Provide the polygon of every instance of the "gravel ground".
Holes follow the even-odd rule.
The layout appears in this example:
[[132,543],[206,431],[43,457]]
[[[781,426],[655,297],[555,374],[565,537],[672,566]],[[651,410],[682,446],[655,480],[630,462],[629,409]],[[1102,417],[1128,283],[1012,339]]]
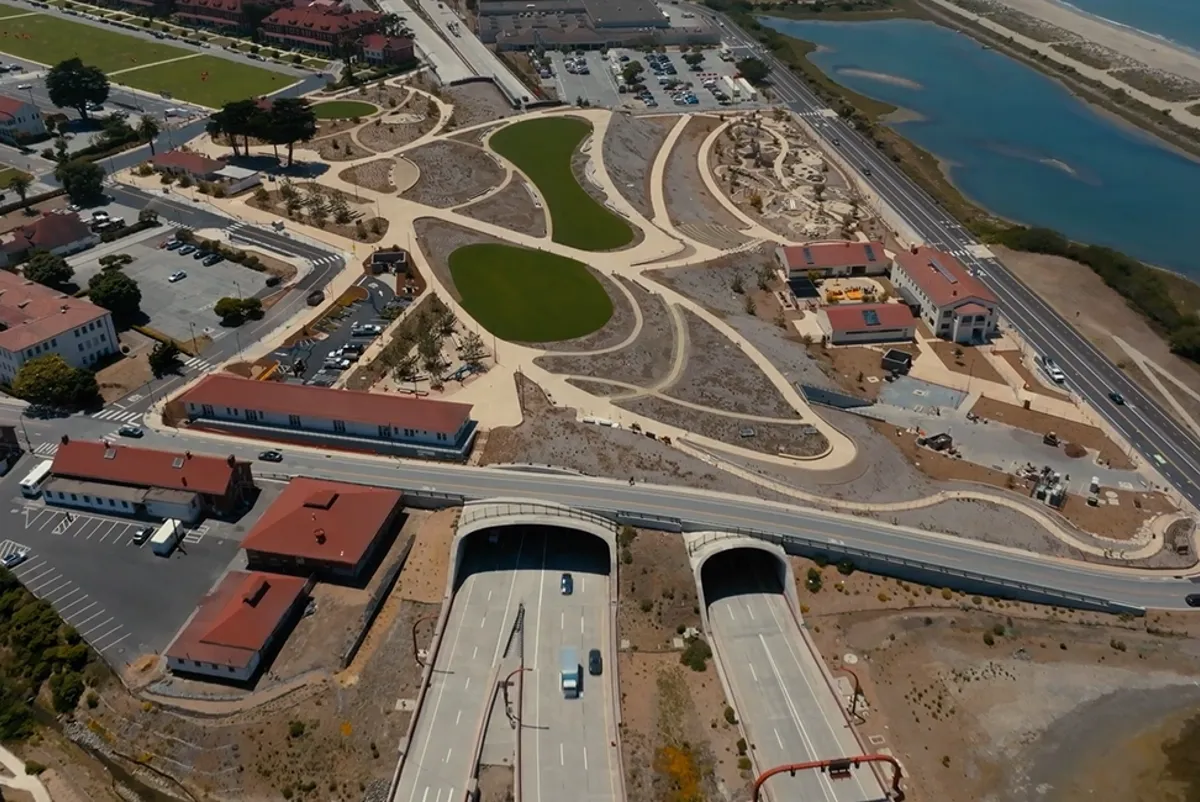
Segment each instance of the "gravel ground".
[[688,337],[687,362],[680,378],[664,391],[666,395],[726,412],[782,418],[799,418],[798,414],[753,361],[735,344],[710,325],[691,312],[683,311]]
[[665,199],[671,220],[675,225],[691,223],[723,225],[736,231],[742,227],[740,221],[723,208],[718,201],[711,197],[701,177],[698,159],[699,150],[705,138],[721,123],[716,119],[696,117],[690,122],[677,140],[670,156],[664,176]]
[[[620,408],[723,442],[768,454],[786,453],[796,456],[814,456],[825,452],[829,445],[826,438],[807,424],[778,424],[748,423],[738,418],[703,412],[680,406],[662,398],[642,397],[626,401],[613,401]],[[754,428],[755,436],[744,438],[740,435],[747,426]]]
[[659,296],[652,294],[629,282],[624,285],[632,292],[642,312],[643,327],[637,338],[626,348],[609,353],[584,357],[562,356],[543,356],[534,360],[538,366],[555,373],[616,380],[649,387],[668,375],[672,364],[675,340],[670,312]]
[[745,316],[744,296],[732,292],[731,284],[735,274],[740,273],[747,288],[754,288],[758,270],[765,265],[774,265],[773,246],[761,245],[755,248],[736,254],[721,257],[699,265],[654,271],[646,274],[654,280],[662,282],[723,318],[739,315]]
[[593,395],[600,397],[609,397],[622,395],[630,392],[627,388],[606,382],[572,378],[567,380],[567,383]]
[[545,209],[535,206],[526,182],[518,176],[514,175],[505,188],[483,200],[457,210],[459,213],[481,221],[504,227],[513,231],[535,237],[544,237],[547,233]]
[[495,429],[490,432],[481,461],[483,465],[522,462],[559,466],[598,476],[634,477],[636,481],[693,487],[786,502],[791,499],[737,477],[715,471],[708,464],[643,435],[628,431],[577,422],[573,410],[556,408],[548,402],[539,387],[527,379],[518,377],[517,381],[523,383],[525,419],[519,426]]
[[503,124],[481,127],[474,130],[448,137],[455,141],[477,146],[481,146],[488,135],[500,128]]
[[[606,205],[608,201],[608,195],[588,177],[587,166],[592,161],[590,154],[586,154],[577,149],[572,156],[571,164],[574,177],[581,187],[594,199],[602,205]],[[595,147],[594,131],[589,135],[593,140],[593,148]]]
[[362,164],[342,171],[339,175],[341,179],[375,191],[384,192],[394,192],[396,188],[391,179],[394,160],[389,158],[384,158]]
[[955,500],[918,510],[884,513],[872,516],[882,521],[933,531],[1070,559],[1083,559],[1083,553],[1070,547],[1051,535],[1027,517],[1016,511],[1000,505],[966,500]]
[[403,194],[406,199],[438,208],[447,208],[464,203],[500,185],[507,174],[497,161],[481,149],[449,141],[439,141],[419,147],[403,154],[420,169],[420,177],[415,185]]
[[[438,121],[436,117],[426,117],[419,122],[409,123],[390,122],[382,119],[378,119],[358,130],[355,135],[361,145],[378,153],[389,152],[412,142],[431,130]],[[424,109],[413,109],[412,114],[424,114]]]
[[608,173],[621,194],[640,212],[648,218],[653,215],[649,182],[651,170],[657,154],[669,132],[676,122],[675,117],[636,117],[629,114],[619,113],[613,115],[609,123],[603,145],[603,156]]
[[432,218],[418,218],[413,225],[416,240],[434,273],[455,299],[461,301],[461,297],[453,283],[448,264],[449,257],[452,252],[462,246],[481,243],[504,244],[501,240],[478,233],[466,228]]
[[613,314],[609,321],[601,329],[585,336],[569,340],[540,344],[546,351],[576,352],[597,351],[618,345],[633,333],[636,322],[636,316],[626,296],[613,282],[619,278],[611,278],[588,266],[588,271],[596,278],[604,289],[613,306]]
[[442,96],[454,106],[452,120],[454,126],[465,127],[496,119],[511,116],[516,113],[509,102],[499,90],[489,82],[480,82],[445,88]]
[[336,135],[318,140],[310,144],[316,145],[316,150],[323,160],[332,162],[343,161],[350,161],[369,156],[371,152],[358,144],[353,140],[351,132],[343,132]]

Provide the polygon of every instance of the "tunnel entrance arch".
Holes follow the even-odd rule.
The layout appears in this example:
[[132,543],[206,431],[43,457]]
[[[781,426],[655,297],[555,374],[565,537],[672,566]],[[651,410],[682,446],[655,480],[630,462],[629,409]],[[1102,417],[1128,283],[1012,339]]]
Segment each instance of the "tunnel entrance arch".
[[692,554],[702,613],[707,623],[708,608],[715,602],[736,595],[754,593],[776,593],[785,596],[793,611],[799,616],[799,606],[793,572],[786,553],[777,546],[748,537],[730,535],[723,538],[711,540],[704,539],[689,548]]

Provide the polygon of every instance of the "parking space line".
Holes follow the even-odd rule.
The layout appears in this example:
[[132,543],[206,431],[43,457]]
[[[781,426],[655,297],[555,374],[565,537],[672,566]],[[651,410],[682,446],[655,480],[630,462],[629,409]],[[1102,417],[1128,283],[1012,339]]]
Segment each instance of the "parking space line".
[[116,527],[119,522],[113,520],[109,528],[101,538],[100,541],[102,544],[108,537]]
[[[84,594],[81,598],[77,599],[69,604],[64,606],[60,610],[60,615],[66,618],[67,616],[66,611],[72,607],[85,601],[90,598],[88,594]],[[92,604],[80,611],[81,612],[85,611],[96,604],[93,602]]]
[[25,576],[37,569],[46,564],[45,560],[29,565],[21,573],[15,572],[14,573],[17,577],[23,581]]
[[39,515],[34,518],[34,523],[41,521],[40,525],[37,528],[39,532],[44,530],[47,524],[51,524],[55,522],[56,513],[57,511],[46,510],[45,513],[49,513],[46,517],[46,521],[42,521],[43,513],[39,513]]
[[85,637],[92,632],[93,632],[108,624],[113,620],[112,615],[99,624],[96,625],[85,632],[82,633]]
[[103,607],[100,611],[94,614],[88,618],[74,625],[78,631],[80,626],[89,622],[96,617],[104,613]]
[[[31,579],[27,581],[22,577],[22,582],[28,587],[32,582],[36,582],[46,575],[50,573],[55,570],[52,566]],[[46,563],[42,563],[43,565]]]
[[56,586],[48,591],[44,594],[44,598],[48,599],[56,593],[66,587],[72,584],[71,580],[67,579],[60,585]]
[[[72,613],[72,615],[81,615],[96,606],[97,602],[92,602],[92,603],[83,608],[75,613]],[[67,619],[69,624],[71,622]]]
[[60,605],[64,600],[77,593],[81,592],[81,588],[77,587],[61,597],[57,599],[52,602],[56,605]]
[[106,651],[116,646],[127,638],[128,638],[131,633],[127,632],[117,640],[100,650],[102,652]]
[[99,642],[103,640],[112,634],[123,628],[122,625],[118,624],[110,630],[99,636],[92,641],[94,646],[98,646]]
[[[82,524],[73,534],[73,538],[77,538],[81,534],[87,529],[88,524],[95,522],[96,526],[93,530],[93,534],[96,529],[99,529],[100,524],[104,522],[100,519],[89,519]],[[86,538],[90,540],[90,535]]]
[[55,573],[54,576],[44,582],[40,582],[36,585],[29,585],[28,588],[35,596],[42,598],[38,591],[39,589],[47,586],[61,578],[61,573]]

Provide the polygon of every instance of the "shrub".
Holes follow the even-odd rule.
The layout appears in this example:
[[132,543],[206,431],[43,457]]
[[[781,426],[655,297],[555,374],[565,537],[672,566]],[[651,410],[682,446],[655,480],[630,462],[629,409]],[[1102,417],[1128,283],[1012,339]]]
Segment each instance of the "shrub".
[[1001,637],[1005,635],[1006,628],[1005,628],[1004,624],[998,623],[994,625],[992,632],[997,636]]
[[995,640],[993,635],[990,631],[983,633],[983,640],[986,645],[990,646],[994,645]]
[[743,738],[739,738],[736,745],[737,745],[738,755],[745,755],[747,751],[747,741]]
[[820,569],[816,567],[810,567],[807,573],[806,586],[810,592],[816,593],[821,590],[823,583],[823,578]]
[[750,771],[752,767],[751,761],[748,756],[743,756],[738,758],[738,769],[741,771]]
[[98,694],[93,690],[89,690],[85,697],[86,706],[90,709],[94,709],[98,706],[99,700]]
[[724,718],[729,725],[737,725],[737,718],[735,712],[732,707],[727,705],[724,710]]
[[621,560],[623,564],[627,565],[632,564],[633,560],[633,556],[630,549],[624,547],[621,551]]
[[848,576],[854,573],[855,567],[852,561],[847,559],[839,562],[836,568],[841,575]]
[[1110,645],[1113,649],[1124,653],[1127,649],[1126,644],[1122,641],[1114,638],[1110,641]]
[[948,588],[943,588],[941,591],[941,595],[944,600],[951,600],[953,596],[952,591]]
[[31,760],[25,761],[25,767],[24,767],[26,775],[31,775],[36,776],[41,774],[46,771],[47,767],[39,762]]
[[294,739],[302,737],[304,735],[306,728],[304,722],[297,720],[291,720],[288,725],[288,731],[289,737]]
[[689,641],[681,656],[680,662],[698,673],[706,670],[708,659],[713,655],[710,647],[703,639],[695,638]]

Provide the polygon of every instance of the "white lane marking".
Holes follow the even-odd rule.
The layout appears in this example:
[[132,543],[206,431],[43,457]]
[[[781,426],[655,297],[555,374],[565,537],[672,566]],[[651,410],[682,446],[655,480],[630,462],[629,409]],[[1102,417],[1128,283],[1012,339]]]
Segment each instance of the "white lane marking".
[[475,646],[473,650],[472,656],[472,660],[474,660],[477,656],[478,650],[478,646]]
[[470,677],[467,677],[464,688],[464,690],[469,689],[470,684],[471,680]]
[[87,632],[82,633],[85,637],[91,633],[110,623],[114,618],[110,616],[105,620],[86,631]]
[[756,684],[759,683],[759,679],[758,679],[756,671],[752,663],[751,662],[748,666],[754,680]]
[[777,728],[773,728],[776,740],[779,747],[782,750],[784,747],[783,743]]
[[565,630],[565,611],[560,614],[560,630]]
[[450,759],[452,752],[452,747],[448,749],[446,757],[443,762],[448,763]]
[[[101,610],[86,619],[75,624],[76,629],[78,632],[79,627],[89,622],[103,613],[104,609],[102,608]],[[80,612],[85,612],[93,606],[95,606],[94,602],[93,605],[91,605],[83,611]]]
[[585,625],[586,617],[581,615],[580,626],[580,631],[581,635],[585,635]]
[[[426,802],[429,791],[429,787],[427,785],[424,790],[424,792],[422,796],[422,802]],[[414,795],[415,793],[415,785],[414,787]]]
[[484,628],[485,627],[487,619],[485,615],[481,620],[480,624],[480,628]]
[[[44,582],[42,582],[40,577],[36,580],[38,584],[29,586],[29,591],[35,595],[40,595],[36,592],[41,588],[44,587],[58,580],[63,575],[56,573],[52,577]],[[41,575],[45,576],[46,574]]]
[[118,639],[101,650],[103,652],[113,648],[130,636],[129,635],[131,634],[127,632]]
[[[66,611],[72,607],[85,601],[90,597],[86,594],[60,609],[60,615],[66,616]],[[88,607],[83,608],[80,612],[85,611],[95,604],[93,601],[93,604]]]
[[583,746],[583,764],[585,772],[588,770],[588,765],[587,748]]
[[731,621],[736,622],[736,616],[734,615],[732,603],[727,603],[727,608]]
[[564,744],[560,741],[560,766],[565,765]]
[[455,723],[456,727],[460,723],[462,715],[462,710],[460,709],[457,714],[456,716]]

